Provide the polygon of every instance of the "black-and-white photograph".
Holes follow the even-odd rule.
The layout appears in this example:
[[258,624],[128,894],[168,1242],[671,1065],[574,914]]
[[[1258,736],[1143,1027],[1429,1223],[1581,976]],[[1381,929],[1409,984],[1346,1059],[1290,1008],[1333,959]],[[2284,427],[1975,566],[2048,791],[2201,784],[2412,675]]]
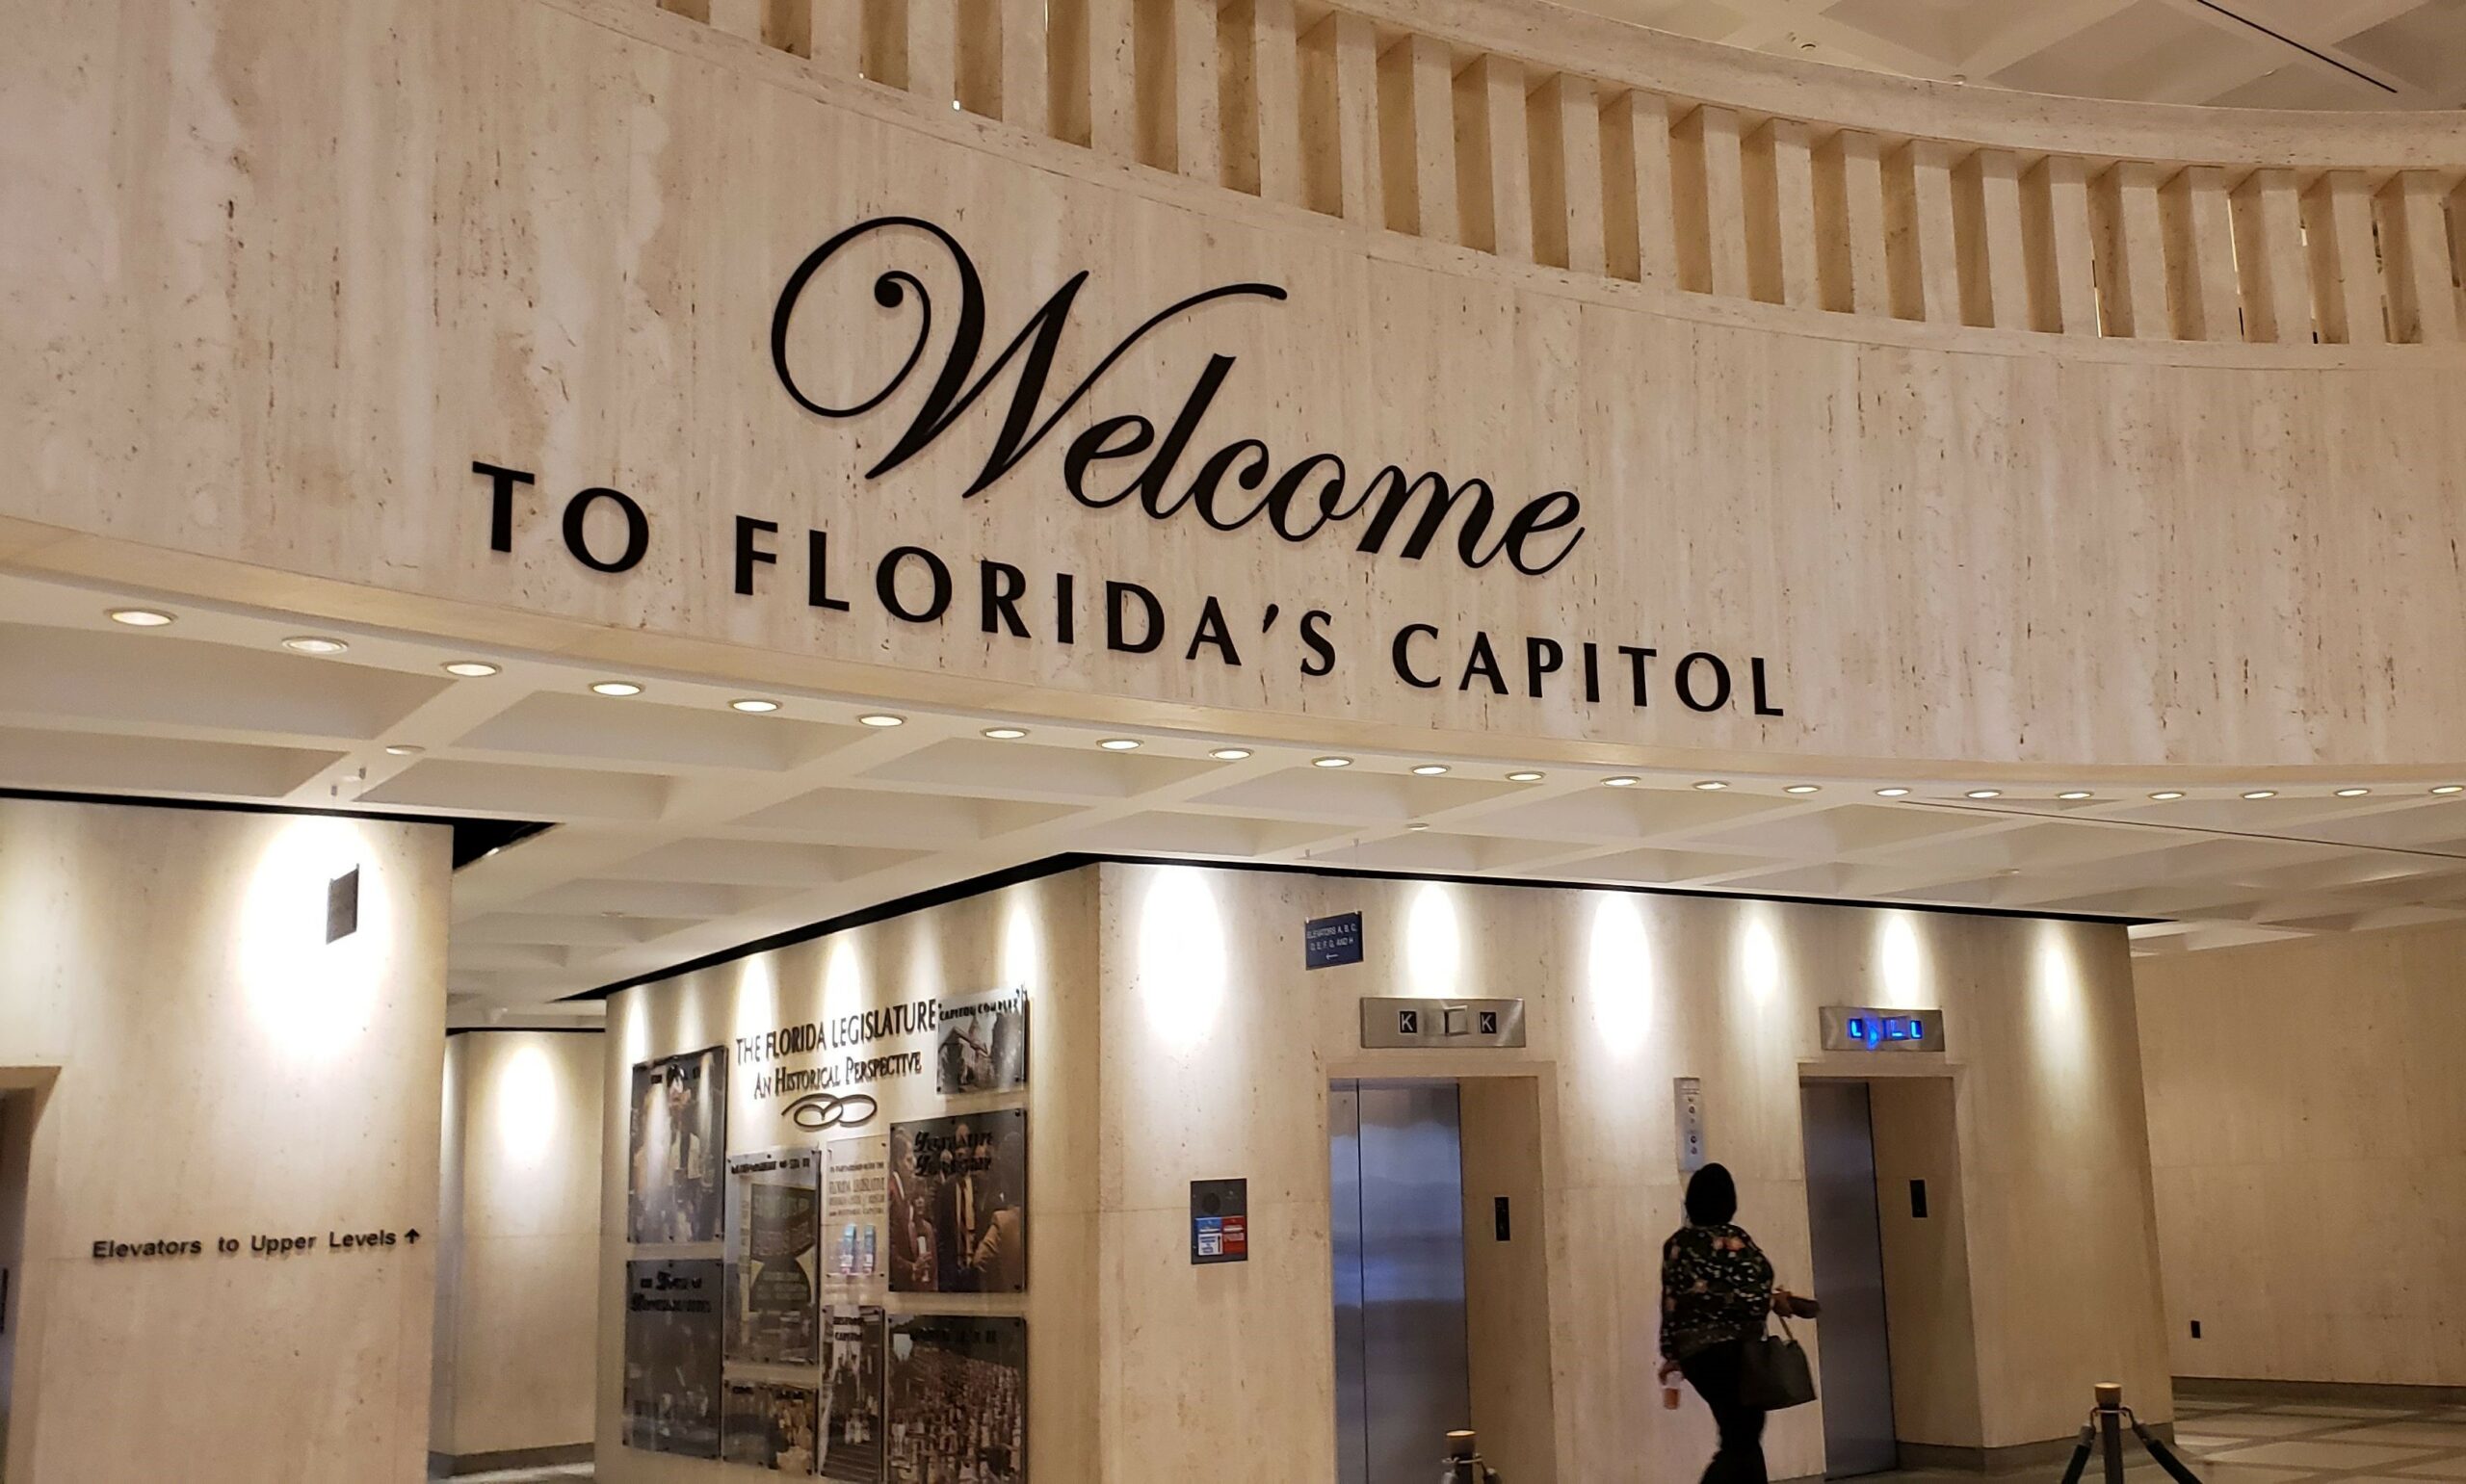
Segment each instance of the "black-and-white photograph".
[[884,1421],[887,1323],[882,1310],[871,1307],[834,1310],[830,1322],[830,1344],[823,1391],[825,1414],[824,1447],[818,1471],[822,1477],[843,1484],[883,1484],[886,1426]]
[[1028,1002],[1025,990],[1013,990],[988,996],[972,1003],[943,1005],[936,1034],[935,1058],[937,1090],[945,1096],[1015,1089],[1026,1085],[1028,1073]]
[[1028,1283],[1027,1174],[1027,1113],[1020,1108],[897,1124],[892,1127],[888,1197],[890,1289],[895,1292],[1024,1292]]
[[627,1263],[627,1298],[624,1337],[626,1444],[634,1448],[705,1458],[721,1456],[721,1263],[716,1260],[635,1261]]
[[726,1255],[729,1304],[725,1353],[728,1361],[808,1366],[820,1360],[820,1156],[811,1149],[782,1149],[729,1157],[728,1163],[730,1192]]
[[683,1243],[720,1240],[722,1221],[721,1171],[724,1152],[727,1057],[723,1049],[714,1048],[636,1065],[632,1070],[629,1150],[628,1239],[637,1243]]
[[1021,1484],[1027,1477],[1026,1433],[1027,1321],[1014,1317],[915,1315],[899,1318],[890,1336],[890,1478],[897,1484]]
[[731,1381],[726,1385],[723,1461],[801,1475],[812,1475],[818,1451],[818,1394],[812,1388],[765,1382]]

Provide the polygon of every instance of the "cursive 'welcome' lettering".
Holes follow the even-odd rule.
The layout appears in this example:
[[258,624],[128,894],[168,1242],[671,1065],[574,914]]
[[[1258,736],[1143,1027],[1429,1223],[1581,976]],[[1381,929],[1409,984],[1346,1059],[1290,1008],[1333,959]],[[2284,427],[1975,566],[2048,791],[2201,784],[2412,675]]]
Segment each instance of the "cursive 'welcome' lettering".
[[[1390,463],[1354,487],[1340,456],[1311,453],[1279,468],[1273,450],[1256,437],[1234,438],[1182,470],[1236,357],[1213,352],[1167,425],[1134,411],[1097,417],[1066,445],[1062,461],[1062,480],[1075,500],[1101,509],[1134,500],[1149,517],[1164,521],[1188,508],[1216,531],[1236,531],[1259,521],[1287,542],[1307,542],[1330,525],[1363,518],[1356,551],[1419,560],[1455,522],[1453,549],[1467,567],[1483,568],[1500,557],[1526,575],[1541,575],[1561,564],[1583,536],[1580,500],[1569,490],[1554,490],[1525,502],[1500,521],[1500,500],[1485,480],[1453,482],[1435,470],[1413,476]],[[916,300],[915,336],[899,367],[867,398],[847,405],[830,405],[804,391],[790,361],[790,329],[799,302],[812,279],[851,244],[876,233],[906,229],[927,234],[948,254],[960,290],[957,323],[937,372],[903,434],[865,473],[879,480],[934,444],[1008,374],[1011,377],[1001,423],[963,499],[984,492],[1027,458],[1133,348],[1168,320],[1220,299],[1285,299],[1285,289],[1262,282],[1232,283],[1191,295],[1149,316],[1057,398],[1042,417],[1057,353],[1089,273],[1078,272],[1046,300],[983,369],[987,315],[982,278],[962,245],[939,225],[914,217],[882,217],[852,225],[814,249],[789,277],[775,306],[770,341],[774,369],[786,392],[804,409],[831,420],[859,416],[881,406],[915,375],[933,339],[932,293],[916,273],[894,267],[876,277],[872,298],[886,310]]]

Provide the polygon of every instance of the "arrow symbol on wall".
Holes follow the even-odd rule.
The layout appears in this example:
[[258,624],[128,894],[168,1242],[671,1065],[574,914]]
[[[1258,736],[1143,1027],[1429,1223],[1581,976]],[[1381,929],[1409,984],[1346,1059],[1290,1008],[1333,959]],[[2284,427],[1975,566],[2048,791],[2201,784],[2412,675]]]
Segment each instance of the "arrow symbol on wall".
[[420,1234],[416,1229],[406,1231],[405,1237],[407,1243],[415,1245],[420,1239]]

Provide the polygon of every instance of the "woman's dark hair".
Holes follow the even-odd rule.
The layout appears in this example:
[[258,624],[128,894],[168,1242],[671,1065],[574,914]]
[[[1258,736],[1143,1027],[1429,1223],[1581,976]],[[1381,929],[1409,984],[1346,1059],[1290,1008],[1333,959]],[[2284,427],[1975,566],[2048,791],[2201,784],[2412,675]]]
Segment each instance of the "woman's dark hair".
[[1701,1226],[1722,1225],[1731,1221],[1737,1211],[1738,1200],[1734,1180],[1725,1167],[1718,1163],[1709,1163],[1697,1171],[1690,1181],[1684,1198],[1685,1210],[1691,1224]]

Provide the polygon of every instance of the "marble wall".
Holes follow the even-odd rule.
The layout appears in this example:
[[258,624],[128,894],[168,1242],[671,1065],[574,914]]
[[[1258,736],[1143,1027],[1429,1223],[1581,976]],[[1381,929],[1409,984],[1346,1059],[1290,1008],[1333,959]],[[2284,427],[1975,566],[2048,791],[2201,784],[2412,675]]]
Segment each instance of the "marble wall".
[[2466,1326],[2456,1318],[2457,1294],[2466,1288],[2466,1088],[2455,1060],[2466,1040],[2466,929],[2432,927],[2311,939],[2138,960],[2135,965],[2173,1369],[2184,1376],[2466,1387]]
[[459,1033],[447,1041],[435,1357],[430,1451],[471,1467],[496,1456],[586,1451],[593,1433],[598,1226],[605,1047],[600,1033],[513,1030]]
[[[10,1478],[224,1481],[420,1479],[428,1427],[433,1289],[435,1229],[449,847],[442,828],[357,820],[0,798],[0,1079],[34,1092],[6,1473]],[[357,932],[327,942],[328,880],[356,867],[361,875]],[[132,1255],[97,1257],[97,1244],[125,1244]],[[202,1249],[144,1255],[149,1242]],[[304,1240],[302,1250],[267,1252],[285,1237]]]
[[[2148,1419],[2170,1415],[2128,948],[2114,926],[1821,905],[1108,863],[625,993],[612,1008],[611,1080],[633,1062],[813,1015],[1019,980],[1038,993],[1034,1082],[1034,1467],[1041,1477],[1117,1484],[1200,1476],[1272,1450],[1285,1478],[1331,1480],[1334,1426],[1326,1083],[1348,1076],[1472,1078],[1468,1202],[1512,1192],[1540,1272],[1506,1253],[1474,1254],[1495,1284],[1547,1309],[1546,1327],[1486,1321],[1531,1384],[1477,1379],[1485,1427],[1534,1478],[1605,1480],[1673,1476],[1700,1468],[1712,1432],[1700,1406],[1664,1414],[1654,1402],[1660,1241],[1680,1219],[1672,1078],[1702,1078],[1713,1154],[1739,1173],[1746,1223],[1803,1289],[1810,1270],[1797,1089],[1802,1076],[1915,1077],[1931,1090],[1887,1103],[1919,1128],[1896,1159],[1933,1171],[1949,1160],[1961,1219],[1937,1230],[1933,1276],[1960,1268],[1959,1302],[1938,1302],[1929,1361],[1904,1377],[1911,1440],[1978,1450],[2068,1438],[2095,1381],[2122,1377]],[[1362,1051],[1357,1002],[1365,995],[1524,997],[1531,1043],[1517,1052]],[[603,1476],[630,1484],[718,1478],[719,1470],[616,1447],[623,1239],[622,1099],[606,1126],[600,1407]],[[1945,1009],[1948,1054],[1897,1058],[1821,1051],[1816,1010],[1826,1002]],[[1252,1253],[1247,1263],[1198,1268],[1187,1259],[1190,1181],[1247,1178]],[[1352,909],[1366,914],[1363,964],[1305,972],[1304,921]],[[1774,1419],[1774,1476],[1822,1472],[1821,1423],[1812,1410]],[[751,1102],[732,1085],[731,1148],[777,1142],[777,1109]],[[887,1117],[942,1106],[927,1085],[882,1083]]]

